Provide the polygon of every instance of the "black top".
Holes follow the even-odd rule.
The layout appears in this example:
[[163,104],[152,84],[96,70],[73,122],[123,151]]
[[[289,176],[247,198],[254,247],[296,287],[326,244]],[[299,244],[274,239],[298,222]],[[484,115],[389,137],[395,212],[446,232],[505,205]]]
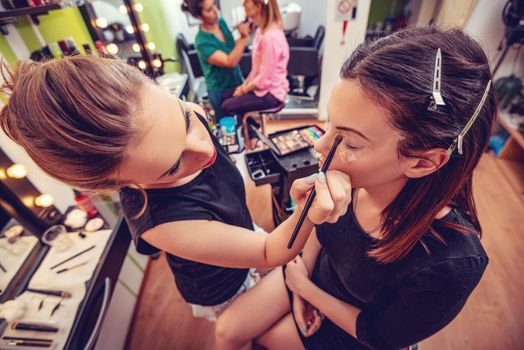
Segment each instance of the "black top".
[[[136,219],[131,219],[141,208],[143,204],[142,196],[138,190],[124,187],[120,192],[120,196],[125,216],[138,252],[145,254],[153,254],[160,251],[142,239],[141,235],[148,230],[156,226],[167,222],[193,220],[216,220],[228,224],[253,230],[253,224],[246,205],[245,194],[242,177],[234,164],[213,135],[210,134],[217,152],[216,162],[211,167],[204,169],[193,181],[178,187],[146,190],[148,197],[148,205],[144,214]],[[167,259],[175,277],[176,284],[181,294],[187,302],[207,306],[215,305],[225,302],[237,292],[247,276],[248,269],[225,268],[192,261],[170,254],[166,253]],[[198,115],[202,123],[206,124],[205,119]]]
[[376,241],[362,230],[355,218],[351,205],[347,213],[335,224],[328,223],[317,226],[317,237],[322,246],[311,279],[318,286],[330,294],[362,310],[357,319],[357,340],[326,318],[319,330],[307,339],[299,333],[306,349],[398,349],[411,345],[432,335],[448,324],[461,310],[470,294],[479,282],[488,262],[488,258],[477,235],[462,233],[442,225],[443,220],[472,228],[458,209],[454,209],[441,220],[436,220],[432,227],[445,239],[445,244],[432,237],[423,238],[430,252],[429,256],[420,243],[404,258],[392,264],[381,264],[366,255]]

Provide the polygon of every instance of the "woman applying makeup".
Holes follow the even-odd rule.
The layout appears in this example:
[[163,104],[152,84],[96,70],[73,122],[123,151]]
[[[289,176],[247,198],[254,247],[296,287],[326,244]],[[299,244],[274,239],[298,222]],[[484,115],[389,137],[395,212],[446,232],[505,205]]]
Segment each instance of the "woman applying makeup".
[[251,71],[242,84],[235,89],[233,96],[225,100],[222,105],[222,110],[228,115],[241,115],[247,112],[268,109],[274,107],[283,102],[289,89],[289,84],[287,80],[287,67],[289,59],[289,47],[282,26],[282,21],[278,4],[276,0],[244,0],[243,3],[246,15],[257,27],[253,43],[252,54],[252,66]]
[[340,80],[334,89],[328,105],[329,129],[314,147],[324,158],[335,135],[341,134],[345,137],[330,167],[350,175],[354,198],[345,214],[337,222],[318,225],[308,240],[301,257],[297,257],[283,269],[275,269],[254,288],[238,298],[218,320],[216,330],[216,344],[219,349],[250,348],[252,340],[268,349],[403,349],[434,334],[455,318],[480,280],[489,260],[480,242],[481,230],[472,193],[472,174],[486,148],[496,111],[495,99],[487,57],[477,42],[459,30],[441,31],[435,28],[412,28],[359,46],[341,69]]
[[198,33],[195,38],[195,47],[198,53],[199,59],[204,75],[209,98],[215,112],[215,117],[217,121],[224,116],[221,106],[224,95],[231,95],[237,86],[243,83],[243,79],[242,74],[238,65],[241,59],[248,42],[249,26],[243,22],[237,26],[241,37],[235,41],[232,34],[223,18],[219,16],[219,12],[216,5],[215,0],[184,0],[182,4],[182,10],[189,13],[201,22]]
[[335,171],[320,175],[316,181],[297,180],[290,193],[301,208],[309,191],[315,186],[317,197],[293,249],[289,251],[286,246],[297,220],[295,213],[269,235],[254,234],[252,221],[246,206],[242,177],[236,167],[207,128],[203,110],[195,104],[185,103],[161,89],[136,69],[117,60],[86,56],[70,56],[58,61],[53,60],[41,63],[23,62],[5,78],[3,91],[11,95],[0,115],[0,122],[5,132],[28,152],[30,157],[46,172],[55,178],[78,189],[98,192],[119,190],[125,217],[139,253],[150,254],[164,250],[178,288],[185,300],[193,306],[194,315],[212,319],[222,312],[237,295],[254,284],[250,268],[277,266],[290,261],[306,242],[314,222],[334,221],[345,212],[350,196],[350,185],[347,175]]

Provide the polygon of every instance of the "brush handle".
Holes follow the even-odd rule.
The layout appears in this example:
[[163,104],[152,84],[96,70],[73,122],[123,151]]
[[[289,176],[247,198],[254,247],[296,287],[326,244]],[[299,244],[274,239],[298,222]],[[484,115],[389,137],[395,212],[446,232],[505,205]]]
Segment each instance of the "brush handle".
[[[287,246],[288,249],[291,249],[310,208],[316,195],[315,187],[313,188],[308,197],[306,203],[293,232]],[[325,161],[321,169],[321,172],[326,173],[331,163],[335,153],[338,146],[342,140],[342,136],[337,135]]]

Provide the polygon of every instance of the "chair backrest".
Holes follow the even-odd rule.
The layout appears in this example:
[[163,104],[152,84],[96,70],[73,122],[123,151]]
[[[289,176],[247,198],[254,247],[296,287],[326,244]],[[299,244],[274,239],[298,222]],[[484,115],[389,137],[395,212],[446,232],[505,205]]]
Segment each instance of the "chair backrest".
[[179,56],[183,64],[183,68],[188,74],[190,78],[194,77],[192,78],[203,76],[203,72],[201,68],[200,63],[197,52],[194,48],[194,45],[188,43],[185,37],[182,33],[179,33],[176,38],[176,48]]
[[325,34],[325,27],[321,25],[317,28],[317,30],[314,37],[313,46],[319,51],[320,51],[323,41]]

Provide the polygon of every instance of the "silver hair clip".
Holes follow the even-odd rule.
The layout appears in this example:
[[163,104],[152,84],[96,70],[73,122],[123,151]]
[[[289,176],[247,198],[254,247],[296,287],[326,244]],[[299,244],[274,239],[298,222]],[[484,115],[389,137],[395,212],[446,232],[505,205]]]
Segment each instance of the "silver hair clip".
[[461,156],[463,153],[463,140],[465,136],[477,118],[483,106],[489,92],[491,84],[491,79],[488,82],[481,100],[473,114],[468,122],[465,126],[463,130],[461,131],[457,137],[449,147],[447,151],[448,155],[451,155],[456,148],[458,148],[458,152]]
[[441,73],[442,61],[441,50],[439,47],[436,55],[435,64],[433,82],[432,93],[428,107],[428,111],[436,111],[439,105],[445,105],[445,103],[440,92],[441,84]]

